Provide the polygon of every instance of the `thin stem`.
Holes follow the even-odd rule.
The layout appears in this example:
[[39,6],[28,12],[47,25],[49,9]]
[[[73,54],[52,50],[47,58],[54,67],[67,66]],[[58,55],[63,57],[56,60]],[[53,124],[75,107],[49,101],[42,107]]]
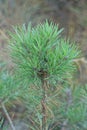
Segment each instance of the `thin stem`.
[[12,130],[16,130],[10,117],[8,113],[4,104],[5,103],[0,104],[2,105],[2,108],[7,118],[12,129]]
[[42,130],[46,130],[47,119],[45,118],[47,118],[46,111],[46,91],[47,85],[47,81],[43,79],[42,82],[43,96],[41,103],[42,107]]

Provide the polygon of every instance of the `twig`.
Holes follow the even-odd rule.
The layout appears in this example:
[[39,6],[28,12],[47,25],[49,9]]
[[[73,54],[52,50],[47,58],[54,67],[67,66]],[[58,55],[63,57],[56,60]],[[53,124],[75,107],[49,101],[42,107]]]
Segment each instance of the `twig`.
[[7,118],[12,129],[12,130],[16,130],[10,117],[8,113],[4,104],[5,103],[1,103],[2,107],[3,110]]

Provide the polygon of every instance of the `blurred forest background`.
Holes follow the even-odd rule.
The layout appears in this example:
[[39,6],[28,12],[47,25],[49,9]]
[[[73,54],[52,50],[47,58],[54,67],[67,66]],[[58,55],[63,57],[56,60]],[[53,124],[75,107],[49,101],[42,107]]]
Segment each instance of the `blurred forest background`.
[[12,67],[12,64],[8,54],[8,49],[6,49],[7,45],[7,41],[8,39],[7,34],[7,30],[11,29],[12,27],[12,25],[27,24],[30,22],[34,25],[33,26],[38,24],[41,22],[45,21],[45,19],[49,19],[47,20],[52,21],[59,24],[59,27],[65,28],[64,29],[63,35],[67,37],[70,37],[71,40],[76,42],[81,49],[83,54],[82,58],[77,60],[77,64],[79,69],[78,72],[80,73],[79,80],[82,83],[86,83],[87,81],[87,67],[86,63],[87,53],[87,0],[24,0],[0,0],[0,60],[2,60],[8,63],[8,66]]

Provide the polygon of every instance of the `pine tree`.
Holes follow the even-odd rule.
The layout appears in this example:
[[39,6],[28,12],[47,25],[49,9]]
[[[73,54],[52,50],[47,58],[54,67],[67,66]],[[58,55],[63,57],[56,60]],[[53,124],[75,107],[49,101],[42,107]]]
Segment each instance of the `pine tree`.
[[[77,58],[79,57],[80,52],[75,44],[70,42],[70,40],[62,37],[62,33],[63,29],[59,29],[59,25],[52,23],[48,23],[48,21],[47,21],[42,24],[36,25],[38,26],[32,27],[30,23],[27,27],[24,25],[22,26],[18,26],[14,27],[14,32],[10,32],[10,45],[9,47],[12,60],[15,64],[15,73],[17,81],[20,83],[24,92],[24,98],[28,96],[26,96],[27,91],[29,92],[28,99],[29,100],[31,109],[36,107],[37,109],[37,104],[40,104],[40,109],[39,118],[41,122],[40,128],[35,129],[46,130],[48,129],[47,119],[48,121],[47,105],[48,103],[47,98],[49,94],[49,90],[51,90],[52,85],[58,85],[59,81],[64,81],[64,79],[70,78],[70,77],[74,71],[75,71],[76,67],[73,61]],[[35,104],[34,107],[31,107],[33,103]],[[54,91],[50,91],[51,94]],[[36,99],[38,100],[36,103]]]

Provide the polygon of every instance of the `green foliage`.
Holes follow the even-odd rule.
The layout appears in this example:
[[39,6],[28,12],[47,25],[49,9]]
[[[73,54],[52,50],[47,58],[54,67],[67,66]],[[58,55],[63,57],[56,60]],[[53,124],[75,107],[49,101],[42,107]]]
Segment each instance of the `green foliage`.
[[[63,87],[62,88],[58,82],[58,81],[63,80],[70,77],[75,69],[76,69],[74,62],[75,59],[79,57],[80,53],[80,52],[74,43],[71,43],[69,39],[67,41],[66,39],[62,37],[61,33],[63,29],[59,29],[59,26],[51,22],[50,24],[46,21],[45,23],[35,26],[37,27],[32,27],[30,23],[27,27],[25,25],[21,26],[14,27],[14,32],[10,32],[10,46],[9,44],[12,59],[15,64],[15,76],[18,83],[19,81],[21,88],[20,92],[21,90],[20,96],[28,110],[28,114],[29,121],[28,123],[31,130],[37,129],[39,130],[43,130],[42,125],[43,127],[43,115],[42,110],[43,112],[43,107],[42,103],[44,98],[45,111],[46,117],[46,125],[45,130],[48,130],[48,127],[52,126],[53,130],[55,130],[55,123],[57,123],[58,129],[62,126],[63,122],[67,119],[70,120],[71,125],[72,124],[77,123],[78,120],[83,121],[85,118],[84,114],[86,109],[85,108],[83,103],[81,107],[79,107],[79,103],[74,105],[70,104],[67,105],[66,96],[67,94],[64,95],[64,91],[62,91]],[[48,81],[46,82],[50,85],[45,86],[44,85],[45,89],[43,89],[43,81]],[[78,101],[78,97],[74,97],[73,101]],[[79,113],[78,114],[77,118],[74,118],[75,114]],[[74,91],[74,96],[77,92]],[[56,87],[53,86],[54,82]],[[44,78],[45,76],[45,80],[41,80]],[[83,117],[81,117],[81,114],[83,114]],[[78,91],[78,96],[80,95]]]
[[[58,109],[59,115],[62,115],[59,117],[62,117],[58,120],[62,119],[61,122],[62,122],[65,120],[63,119],[68,120],[68,126],[70,130],[74,130],[72,129],[78,130],[82,129],[85,130],[87,117],[87,105],[85,101],[85,98],[87,98],[86,89],[85,90],[83,86],[73,86],[71,87],[67,87],[69,88],[65,87],[61,89],[64,91],[61,91],[62,97],[62,101],[60,95],[59,96],[60,101],[61,103],[59,108]],[[69,90],[67,95],[67,92],[68,88],[70,91]],[[85,87],[87,88],[86,85]]]
[[[30,112],[34,111],[37,107],[38,106],[39,106],[42,99],[42,92],[40,87],[33,85],[35,86],[30,86],[29,88],[23,89],[21,90],[21,94],[20,95],[21,99],[24,103],[26,105],[26,109],[27,107],[29,111]],[[23,92],[23,93],[22,94],[22,92]],[[41,109],[41,106],[40,107]]]
[[9,102],[8,101],[16,98],[16,95],[17,97],[19,93],[18,90],[19,85],[17,84],[16,83],[14,79],[14,75],[13,77],[12,74],[7,71],[9,70],[6,70],[5,66],[4,69],[1,65],[0,70],[0,101],[3,103]]
[[49,24],[47,21],[43,24],[37,25],[37,26],[32,28],[30,23],[26,29],[25,25],[21,26],[23,27],[19,27],[19,26],[14,28],[14,32],[13,33],[11,32],[10,34],[11,38],[10,42],[10,46],[11,56],[14,63],[15,61],[17,71],[18,73],[18,79],[21,79],[19,80],[24,82],[22,83],[27,83],[35,81],[40,77],[38,76],[40,71],[43,71],[47,73],[47,78],[55,81],[55,80],[59,80],[64,78],[68,76],[72,73],[75,68],[74,63],[73,65],[73,60],[79,56],[80,50],[79,52],[75,44],[69,42],[71,41],[66,39],[62,38],[61,33],[63,29],[59,29],[58,25],[51,23]]

